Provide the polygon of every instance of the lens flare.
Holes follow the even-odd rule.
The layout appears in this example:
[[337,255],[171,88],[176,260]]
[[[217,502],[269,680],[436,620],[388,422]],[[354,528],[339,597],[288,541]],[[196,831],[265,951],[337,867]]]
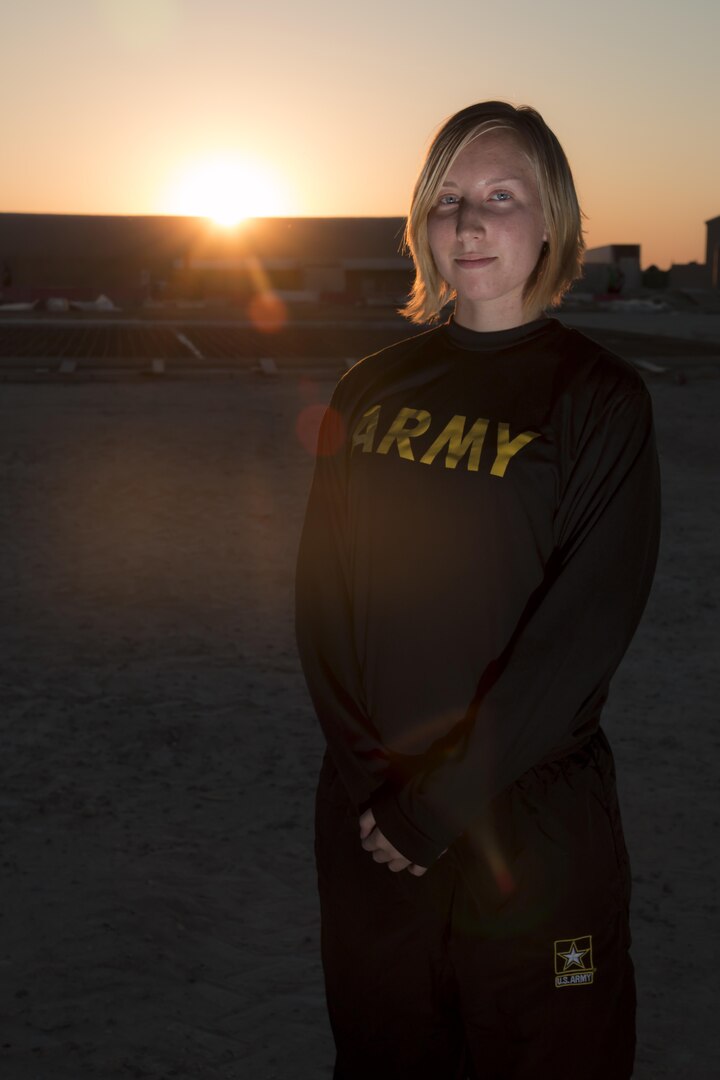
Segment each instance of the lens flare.
[[248,317],[255,328],[265,333],[275,333],[281,330],[287,321],[287,308],[283,300],[271,290],[265,290],[254,295],[249,302],[247,308]]

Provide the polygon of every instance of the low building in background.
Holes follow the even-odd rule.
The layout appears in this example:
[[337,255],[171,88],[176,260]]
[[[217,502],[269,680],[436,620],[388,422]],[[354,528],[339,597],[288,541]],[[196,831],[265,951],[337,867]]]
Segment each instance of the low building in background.
[[694,261],[686,264],[672,264],[668,274],[668,284],[671,289],[683,291],[706,290],[711,288],[711,281],[707,265],[698,263]]
[[33,300],[59,296],[90,300],[102,292],[125,306],[174,301],[244,304],[251,295],[271,290],[294,300],[401,303],[409,291],[414,274],[412,261],[400,253],[405,218],[251,218],[234,227],[220,227],[203,218],[0,214],[0,263],[3,283],[0,288],[4,300]]
[[638,290],[642,287],[642,274],[640,264],[640,244],[612,244],[600,247],[588,249],[585,254],[583,277],[578,287],[583,290],[595,294],[620,295]]

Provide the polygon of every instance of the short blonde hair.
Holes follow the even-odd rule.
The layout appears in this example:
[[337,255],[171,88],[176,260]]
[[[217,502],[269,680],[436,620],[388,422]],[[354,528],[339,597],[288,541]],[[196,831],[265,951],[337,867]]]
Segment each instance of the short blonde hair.
[[523,310],[529,314],[558,305],[574,280],[580,276],[585,245],[581,221],[582,216],[569,164],[559,141],[536,110],[528,106],[515,107],[506,102],[490,101],[469,106],[446,120],[432,141],[415,186],[403,238],[402,250],[411,256],[415,265],[415,280],[407,302],[398,312],[415,323],[436,322],[445,304],[456,296],[456,292],[439,274],[429,246],[427,220],[445,176],[460,152],[477,136],[492,131],[505,131],[515,138],[534,168],[548,237],[535,267],[526,283],[523,295]]

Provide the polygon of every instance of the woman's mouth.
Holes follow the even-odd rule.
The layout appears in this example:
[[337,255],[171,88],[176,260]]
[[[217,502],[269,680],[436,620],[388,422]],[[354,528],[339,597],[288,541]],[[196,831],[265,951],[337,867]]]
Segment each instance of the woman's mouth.
[[467,256],[465,257],[457,258],[455,261],[459,267],[471,269],[480,268],[489,265],[496,257],[475,257]]

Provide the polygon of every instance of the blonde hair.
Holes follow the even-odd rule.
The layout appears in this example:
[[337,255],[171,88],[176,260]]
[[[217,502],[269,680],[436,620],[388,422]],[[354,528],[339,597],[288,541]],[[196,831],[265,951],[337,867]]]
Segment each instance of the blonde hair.
[[469,106],[448,119],[434,137],[415,185],[402,243],[402,252],[411,255],[415,265],[415,279],[408,300],[398,312],[414,323],[436,322],[443,306],[457,294],[438,272],[428,243],[427,220],[444,178],[460,152],[478,135],[496,131],[506,131],[514,137],[532,165],[535,173],[548,239],[543,245],[536,265],[526,283],[523,295],[523,312],[530,314],[558,305],[574,280],[580,276],[585,245],[581,221],[582,216],[569,164],[559,141],[536,110],[528,106],[515,107],[506,102],[490,101]]

